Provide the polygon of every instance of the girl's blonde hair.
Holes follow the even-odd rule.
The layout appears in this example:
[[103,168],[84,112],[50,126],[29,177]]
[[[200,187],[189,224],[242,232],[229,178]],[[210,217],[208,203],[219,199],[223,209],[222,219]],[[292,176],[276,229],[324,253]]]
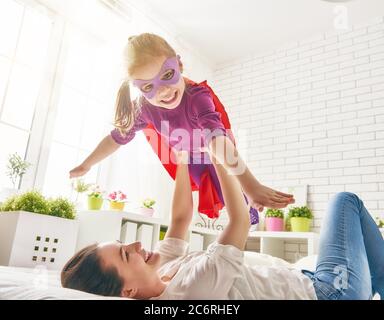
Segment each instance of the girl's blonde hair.
[[140,97],[134,104],[132,101],[130,95],[130,91],[129,80],[132,79],[132,75],[140,68],[152,62],[154,58],[161,56],[170,57],[176,56],[175,50],[161,37],[157,35],[149,33],[144,33],[137,36],[130,37],[124,51],[125,68],[127,73],[127,79],[122,84],[119,89],[116,101],[114,126],[124,135],[133,127],[135,120],[140,110],[144,98]]

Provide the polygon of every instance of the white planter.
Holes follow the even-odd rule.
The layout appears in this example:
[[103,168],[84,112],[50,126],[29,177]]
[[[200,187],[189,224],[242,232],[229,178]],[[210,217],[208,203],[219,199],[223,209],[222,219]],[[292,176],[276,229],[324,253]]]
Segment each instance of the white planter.
[[154,213],[154,209],[153,208],[141,207],[139,208],[139,212],[143,215],[147,216],[152,217]]
[[27,212],[20,211],[16,212],[0,212],[0,265],[32,268],[38,266],[43,266],[51,270],[60,270],[75,252],[78,230],[78,221]]

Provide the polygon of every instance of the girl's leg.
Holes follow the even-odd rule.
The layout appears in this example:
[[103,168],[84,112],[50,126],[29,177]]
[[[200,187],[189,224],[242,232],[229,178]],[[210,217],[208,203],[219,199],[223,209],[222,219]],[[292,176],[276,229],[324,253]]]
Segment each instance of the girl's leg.
[[[220,184],[218,178],[216,171],[212,163],[211,165],[210,163],[209,168],[210,173],[213,182],[220,198],[221,199],[223,199],[223,197]],[[249,212],[250,216],[250,221],[251,225],[255,225],[255,224],[259,223],[259,217],[258,212],[255,208],[251,207],[250,208]],[[248,204],[248,200],[246,196],[244,194],[244,199],[245,199],[247,206]],[[222,200],[223,202],[224,204],[224,200]]]
[[[192,178],[195,183],[200,186],[201,177],[204,172],[208,170],[220,201],[224,204],[224,200],[221,188],[216,171],[213,164],[205,162],[204,164],[195,164],[192,159],[189,165],[189,171]],[[251,207],[250,210],[250,218],[251,224],[257,224],[259,221],[258,211]],[[244,196],[245,200],[248,204],[247,198]]]
[[336,195],[330,203],[327,215],[324,219],[320,236],[319,254],[316,271],[313,276],[314,285],[319,299],[370,299],[372,295],[372,289],[383,297],[384,291],[383,275],[384,271],[384,241],[374,221],[359,198],[355,194],[343,192]]

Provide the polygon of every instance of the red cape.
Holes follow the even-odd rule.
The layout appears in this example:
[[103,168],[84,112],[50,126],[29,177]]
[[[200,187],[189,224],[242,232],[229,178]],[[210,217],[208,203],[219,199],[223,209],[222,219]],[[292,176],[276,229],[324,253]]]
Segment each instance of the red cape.
[[[192,191],[199,191],[199,202],[198,211],[206,215],[210,218],[215,218],[219,217],[219,212],[224,206],[218,195],[218,193],[207,170],[201,175],[200,187],[195,183],[191,177],[190,178]],[[164,167],[172,178],[175,180],[177,167],[176,163],[172,162],[171,154],[173,153],[172,149],[161,135],[155,131],[154,126],[150,124],[143,130],[149,143],[154,151],[158,156]],[[232,141],[235,142],[231,131],[231,127],[227,113],[223,105],[207,83],[207,80],[198,84],[188,79],[186,79],[188,85],[205,87],[209,90],[215,106],[215,110],[221,114],[221,120],[225,128],[229,134]],[[164,164],[161,157],[164,156],[164,150],[166,150],[167,161]],[[156,132],[156,137],[153,140],[153,132]],[[163,154],[162,156],[160,150],[162,150]]]

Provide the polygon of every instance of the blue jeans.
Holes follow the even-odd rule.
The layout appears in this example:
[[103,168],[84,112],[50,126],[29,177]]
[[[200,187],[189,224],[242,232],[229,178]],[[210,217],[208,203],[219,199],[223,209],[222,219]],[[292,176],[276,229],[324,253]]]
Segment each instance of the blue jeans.
[[334,197],[329,204],[327,215],[323,220],[319,243],[319,252],[316,271],[301,270],[313,281],[318,300],[362,300],[371,299],[374,294],[379,293],[381,298],[384,299],[384,240],[375,222],[357,195],[346,192],[341,192]]

